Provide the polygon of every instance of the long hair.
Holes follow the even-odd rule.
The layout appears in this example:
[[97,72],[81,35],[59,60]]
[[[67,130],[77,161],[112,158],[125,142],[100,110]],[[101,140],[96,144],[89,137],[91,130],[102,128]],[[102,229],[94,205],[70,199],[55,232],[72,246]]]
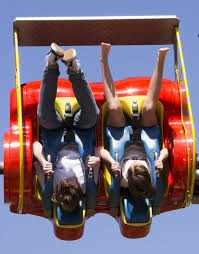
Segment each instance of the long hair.
[[151,177],[146,167],[142,165],[137,166],[136,165],[132,171],[131,167],[130,167],[127,172],[128,184],[129,191],[132,196],[139,198],[147,198],[151,199],[154,191],[154,189],[152,185]]

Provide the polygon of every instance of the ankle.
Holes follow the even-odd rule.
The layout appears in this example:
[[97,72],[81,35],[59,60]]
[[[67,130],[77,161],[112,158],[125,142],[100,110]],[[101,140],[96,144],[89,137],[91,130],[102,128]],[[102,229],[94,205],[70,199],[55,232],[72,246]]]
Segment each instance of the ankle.
[[47,68],[52,69],[57,69],[58,67],[58,63],[56,62],[51,64],[47,62],[46,65]]
[[67,73],[72,75],[80,73],[80,61],[76,58],[74,58],[69,64],[68,62],[68,66]]

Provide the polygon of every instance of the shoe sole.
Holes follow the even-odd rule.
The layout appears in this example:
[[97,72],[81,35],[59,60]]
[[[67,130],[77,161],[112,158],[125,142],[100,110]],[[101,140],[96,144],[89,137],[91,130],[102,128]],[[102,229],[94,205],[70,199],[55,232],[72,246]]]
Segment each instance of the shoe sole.
[[58,57],[62,58],[64,55],[64,50],[57,45],[56,43],[52,43],[51,45],[51,49],[54,54]]
[[76,50],[72,48],[70,49],[69,49],[65,51],[64,50],[64,55],[61,60],[63,62],[68,65],[70,64],[72,60],[76,57]]

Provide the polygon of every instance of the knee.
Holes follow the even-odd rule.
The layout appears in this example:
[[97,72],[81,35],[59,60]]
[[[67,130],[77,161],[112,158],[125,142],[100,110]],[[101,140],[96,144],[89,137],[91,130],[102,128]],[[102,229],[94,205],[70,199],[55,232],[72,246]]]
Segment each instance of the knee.
[[96,122],[100,114],[100,112],[99,108],[96,108],[96,113],[95,111],[96,118]]
[[111,111],[117,112],[121,110],[121,107],[119,103],[119,105],[113,102],[109,102],[111,103],[108,103],[108,110]]
[[98,106],[94,111],[91,117],[92,119],[93,124],[91,125],[95,125],[97,122],[98,118],[100,114],[100,109],[99,111]]
[[155,111],[156,107],[157,106],[153,104],[155,103],[146,103],[143,105],[142,112],[142,113],[147,114],[153,114]]
[[37,114],[37,118],[38,120],[40,125],[42,125],[42,123],[46,122],[46,116],[45,112],[42,112],[42,111],[38,109]]
[[90,121],[89,119],[90,125],[91,126],[95,126],[98,120],[99,114],[100,116],[100,112],[97,106],[93,112],[94,113],[90,115]]
[[44,119],[44,115],[39,111],[37,111],[37,118],[40,124]]
[[39,112],[37,112],[37,118],[40,126],[44,127],[45,129],[46,127],[46,120],[44,116],[44,115]]
[[37,118],[40,126],[47,129],[53,129],[51,125],[52,125],[48,119],[47,119],[45,115],[40,112],[37,112]]

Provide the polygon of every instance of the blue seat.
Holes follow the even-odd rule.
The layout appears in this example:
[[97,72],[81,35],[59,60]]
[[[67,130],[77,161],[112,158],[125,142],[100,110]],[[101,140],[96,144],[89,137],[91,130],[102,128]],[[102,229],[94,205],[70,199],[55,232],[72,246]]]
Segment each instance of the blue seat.
[[57,217],[59,225],[80,225],[83,221],[83,204],[82,199],[79,203],[79,204],[76,209],[72,212],[66,212],[62,210],[57,206],[56,208],[57,212]]
[[[60,225],[75,225],[80,224],[84,218],[83,213],[83,202],[87,203],[86,204],[86,209],[94,210],[96,206],[97,188],[96,184],[94,180],[94,174],[92,178],[91,178],[87,169],[86,172],[86,199],[81,201],[81,202],[74,212],[70,213],[68,212],[64,212],[58,207],[56,207],[57,217],[58,221]],[[84,163],[88,154],[93,155],[94,153],[95,131],[94,126],[93,128],[82,130],[74,128],[75,141],[78,146],[81,157]],[[48,147],[46,147],[45,154],[50,154],[53,159],[54,164],[56,159],[59,147],[63,142],[63,135],[64,131],[63,129],[55,131],[46,130],[42,128],[42,132],[43,136],[42,136],[48,143]],[[52,208],[52,203],[51,198],[53,191],[53,175],[49,181],[45,181],[45,185],[43,186],[42,193],[42,202],[43,208],[48,209]]]
[[[156,178],[156,175],[154,163],[154,157],[153,152],[157,151],[159,155],[159,142],[160,130],[158,125],[151,128],[141,128],[141,139],[145,149],[147,157],[150,163],[152,172],[152,180],[155,190],[152,202],[153,206],[158,207],[162,206],[163,196],[163,186],[161,178]],[[150,219],[150,203],[148,199],[144,200],[136,199],[127,194],[123,201],[124,209],[123,213],[127,221],[131,223],[137,223],[148,222]],[[130,140],[130,134],[131,126],[121,127],[123,128],[107,127],[106,129],[106,133],[109,140],[110,152],[113,158],[116,151],[118,153],[119,161],[121,165],[123,157],[126,143]],[[111,184],[109,190],[109,197],[110,207],[119,207],[120,201],[120,179],[114,178],[112,175],[111,180]]]
[[150,219],[150,203],[148,199],[135,199],[132,197],[128,195],[127,197],[124,197],[123,201],[125,218],[128,223],[145,223],[149,221]]

